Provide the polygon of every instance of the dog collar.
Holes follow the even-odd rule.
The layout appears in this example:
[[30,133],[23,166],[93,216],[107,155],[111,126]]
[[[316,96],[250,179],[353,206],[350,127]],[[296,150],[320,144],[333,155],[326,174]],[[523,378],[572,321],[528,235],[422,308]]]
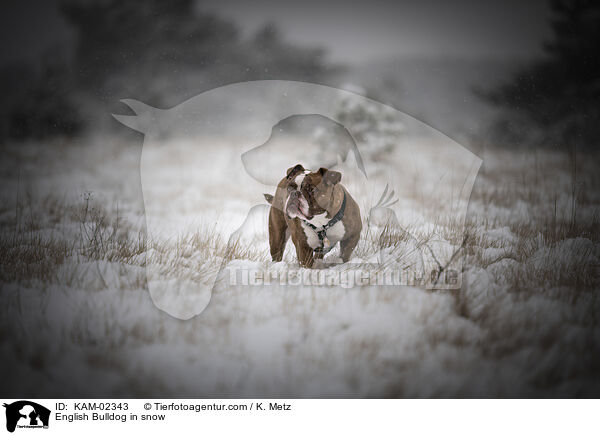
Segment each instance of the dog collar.
[[[326,231],[337,223],[343,218],[345,210],[346,204],[346,193],[344,192],[343,200],[340,208],[336,214],[324,225],[320,228],[311,223],[307,221],[303,221],[316,232],[321,246],[314,249],[315,252],[319,253],[324,252],[328,252],[331,247],[329,246],[325,246],[325,244],[329,245],[329,242],[326,236]],[[327,251],[324,251],[326,247]]]

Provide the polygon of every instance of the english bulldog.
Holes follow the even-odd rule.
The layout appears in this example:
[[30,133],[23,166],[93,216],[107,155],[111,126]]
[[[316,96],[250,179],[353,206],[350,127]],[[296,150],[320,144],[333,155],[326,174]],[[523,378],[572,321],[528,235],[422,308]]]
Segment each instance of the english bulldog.
[[279,182],[275,195],[265,194],[266,201],[271,204],[268,223],[270,251],[272,260],[277,262],[282,260],[286,243],[290,236],[295,246],[298,260],[302,267],[312,268],[315,260],[319,260],[339,242],[342,261],[347,262],[359,240],[362,225],[359,206],[341,183],[342,173],[322,168],[313,172],[305,169],[300,163],[287,170],[286,176]]

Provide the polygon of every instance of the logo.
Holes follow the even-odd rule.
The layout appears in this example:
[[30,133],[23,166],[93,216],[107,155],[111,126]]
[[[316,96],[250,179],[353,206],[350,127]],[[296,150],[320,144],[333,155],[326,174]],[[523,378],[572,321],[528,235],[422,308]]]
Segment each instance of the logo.
[[14,432],[16,428],[48,428],[50,415],[51,411],[43,406],[31,401],[22,400],[3,405],[6,409],[6,427],[9,432]]

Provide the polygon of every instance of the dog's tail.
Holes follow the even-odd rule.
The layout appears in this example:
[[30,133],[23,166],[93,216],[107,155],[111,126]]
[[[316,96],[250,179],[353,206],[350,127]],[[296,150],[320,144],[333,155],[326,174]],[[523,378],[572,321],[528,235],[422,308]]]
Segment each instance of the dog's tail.
[[273,199],[273,195],[265,193],[264,196],[267,202],[267,203],[272,204]]

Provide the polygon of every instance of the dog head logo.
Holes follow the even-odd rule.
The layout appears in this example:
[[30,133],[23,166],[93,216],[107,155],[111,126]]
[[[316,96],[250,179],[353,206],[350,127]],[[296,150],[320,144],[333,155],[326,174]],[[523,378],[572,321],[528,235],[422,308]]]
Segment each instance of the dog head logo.
[[14,432],[16,428],[48,428],[50,415],[51,411],[43,406],[31,401],[22,400],[24,401],[17,401],[10,404],[4,404],[6,417],[6,429],[10,432]]
[[[344,126],[330,118],[314,114],[304,115],[293,115],[282,120],[272,127],[270,134],[266,142],[243,153],[241,157],[246,172],[257,181],[268,186],[277,186],[281,178],[281,168],[288,168],[300,163],[308,168],[333,168],[341,161],[345,161],[351,156],[356,164],[357,169],[368,179],[362,157],[352,136]],[[274,172],[273,168],[280,168]]]
[[[228,269],[239,266],[258,267],[258,263],[267,263],[267,272],[294,264],[293,250],[287,249],[282,263],[274,262],[269,254],[268,214],[270,205],[264,204],[263,194],[271,195],[287,170],[299,164],[309,173],[331,171],[330,175],[340,174],[342,184],[353,201],[346,213],[358,208],[362,221],[360,240],[349,261],[398,268],[418,268],[420,277],[437,276],[436,280],[426,279],[428,287],[460,286],[460,277],[448,284],[439,279],[450,263],[457,262],[470,193],[482,160],[441,133],[406,114],[352,92],[308,83],[270,80],[233,84],[208,91],[167,110],[154,108],[134,100],[122,100],[136,115],[112,115],[121,123],[144,134],[140,168],[148,240],[146,270],[149,292],[157,307],[178,318],[187,319],[202,312],[209,304],[213,290]],[[336,255],[336,248],[327,254],[326,260]],[[453,238],[445,237],[452,229]]]

